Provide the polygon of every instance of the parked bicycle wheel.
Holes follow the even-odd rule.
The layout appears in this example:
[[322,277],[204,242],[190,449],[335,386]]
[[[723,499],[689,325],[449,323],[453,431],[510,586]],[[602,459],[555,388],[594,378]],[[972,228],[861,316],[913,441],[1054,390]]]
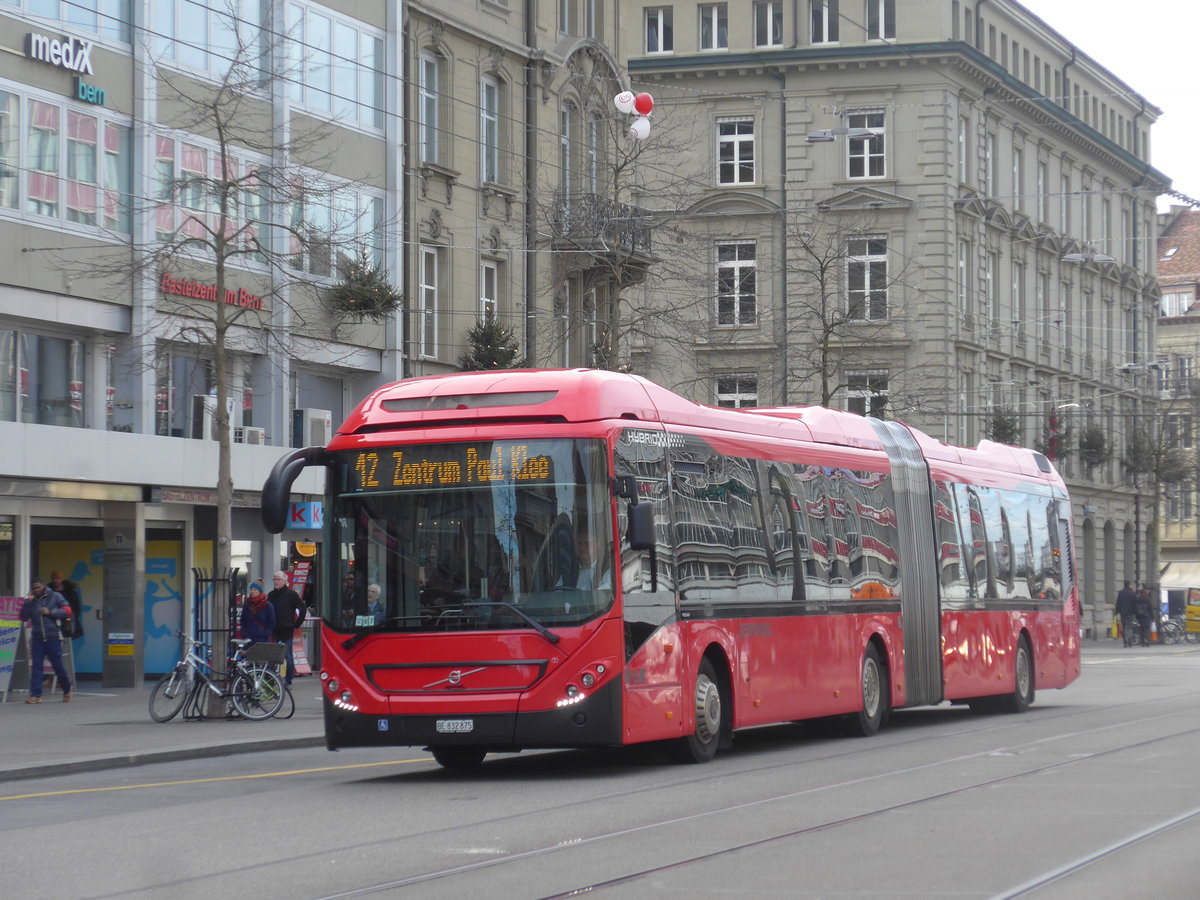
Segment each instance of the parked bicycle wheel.
[[190,692],[191,682],[187,668],[181,666],[162,676],[153,689],[149,699],[149,712],[152,719],[160,723],[169,721],[177,715],[183,707]]
[[1177,644],[1183,640],[1183,628],[1179,622],[1173,619],[1165,619],[1161,622],[1160,631],[1160,637],[1163,642],[1170,644]]
[[248,719],[260,720],[270,718],[280,711],[285,701],[286,688],[277,674],[268,668],[239,673],[234,680],[231,692],[231,698],[235,708],[239,714]]

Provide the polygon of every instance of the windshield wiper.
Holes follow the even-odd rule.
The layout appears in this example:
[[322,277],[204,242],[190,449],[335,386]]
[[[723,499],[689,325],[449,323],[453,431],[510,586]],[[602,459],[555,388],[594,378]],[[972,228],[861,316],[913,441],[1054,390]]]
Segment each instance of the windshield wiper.
[[357,632],[341,644],[342,648],[348,650],[350,649],[367,636],[373,634],[388,630],[397,619],[395,618],[388,618],[365,629]]
[[511,612],[541,634],[548,641],[553,644],[559,643],[560,636],[552,632],[544,625],[517,607],[510,603],[502,601],[470,601],[459,604],[464,607],[496,608],[497,607],[505,609]]

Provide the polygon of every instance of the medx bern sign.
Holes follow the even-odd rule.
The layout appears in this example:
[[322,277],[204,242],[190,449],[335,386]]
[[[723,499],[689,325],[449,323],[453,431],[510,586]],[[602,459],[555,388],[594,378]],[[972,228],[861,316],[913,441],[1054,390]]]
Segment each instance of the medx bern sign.
[[92,42],[73,37],[65,36],[61,39],[54,39],[38,33],[27,33],[25,40],[25,53],[28,57],[70,70],[81,75],[94,75],[90,56],[93,46]]

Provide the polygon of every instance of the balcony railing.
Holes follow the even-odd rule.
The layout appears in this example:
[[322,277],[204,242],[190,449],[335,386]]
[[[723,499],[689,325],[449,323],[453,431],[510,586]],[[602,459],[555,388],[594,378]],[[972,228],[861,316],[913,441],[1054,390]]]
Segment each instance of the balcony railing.
[[593,192],[566,195],[559,194],[555,199],[549,216],[552,238],[556,246],[567,244],[592,251],[647,256],[651,254],[651,230],[647,210],[610,200]]

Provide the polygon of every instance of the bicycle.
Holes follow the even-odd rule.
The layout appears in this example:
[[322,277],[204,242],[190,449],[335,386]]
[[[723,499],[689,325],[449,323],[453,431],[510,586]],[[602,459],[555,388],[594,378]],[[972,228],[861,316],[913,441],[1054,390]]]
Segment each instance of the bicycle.
[[[280,711],[286,700],[287,692],[282,680],[265,659],[247,659],[247,639],[234,639],[230,642],[237,647],[224,673],[215,673],[208,658],[212,654],[209,645],[178,632],[186,647],[183,657],[172,670],[161,677],[153,689],[149,699],[149,714],[155,722],[168,722],[187,707],[193,716],[199,718],[205,688],[225,700],[228,706],[246,719],[259,720],[270,718]],[[255,645],[269,648],[275,645]],[[266,657],[275,655],[259,652]]]

